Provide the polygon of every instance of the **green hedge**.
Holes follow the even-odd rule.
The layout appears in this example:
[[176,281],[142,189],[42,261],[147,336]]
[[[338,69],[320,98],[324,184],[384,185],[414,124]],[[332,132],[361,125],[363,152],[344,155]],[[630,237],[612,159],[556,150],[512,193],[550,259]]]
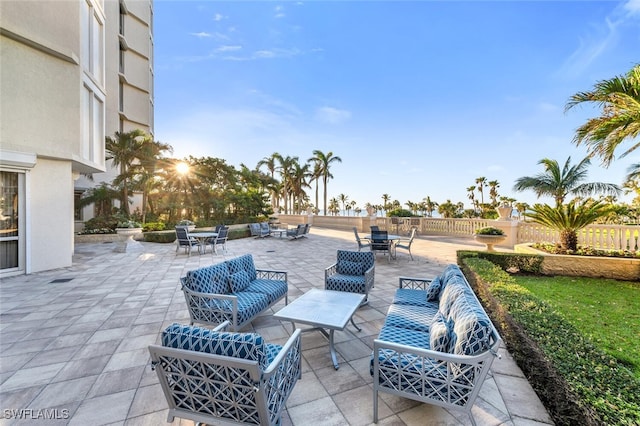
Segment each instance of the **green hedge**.
[[543,258],[543,256],[535,254],[514,253],[475,251],[469,251],[461,250],[457,252],[457,263],[461,265],[464,258],[473,257],[484,259],[489,261],[499,266],[505,271],[530,273],[537,274],[541,274]]
[[174,230],[168,230],[166,231],[155,231],[147,232],[143,233],[144,240],[145,242],[166,243],[173,243],[176,239],[176,234]]
[[462,257],[461,267],[496,324],[508,349],[542,400],[557,425],[640,425],[640,383],[629,370],[594,345],[556,311],[524,288],[516,284],[512,277],[498,266],[487,260],[472,256]]

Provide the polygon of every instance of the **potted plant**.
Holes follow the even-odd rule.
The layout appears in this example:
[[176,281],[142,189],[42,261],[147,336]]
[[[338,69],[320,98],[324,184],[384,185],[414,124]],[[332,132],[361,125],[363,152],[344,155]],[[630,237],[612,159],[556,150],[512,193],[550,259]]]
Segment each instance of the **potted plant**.
[[495,251],[493,247],[494,244],[498,244],[504,241],[507,237],[502,229],[491,227],[479,228],[481,229],[476,230],[474,237],[475,240],[486,245],[487,247],[487,251]]
[[140,250],[141,246],[139,242],[133,240],[134,235],[140,234],[142,231],[142,226],[140,223],[133,220],[126,220],[117,223],[116,232],[120,237],[120,242],[115,249],[116,252],[127,252]]

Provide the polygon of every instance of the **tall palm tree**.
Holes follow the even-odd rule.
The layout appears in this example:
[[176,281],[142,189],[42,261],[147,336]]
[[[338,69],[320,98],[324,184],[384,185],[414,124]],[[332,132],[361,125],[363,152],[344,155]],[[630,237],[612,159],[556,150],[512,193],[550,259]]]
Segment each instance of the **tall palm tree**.
[[476,186],[474,185],[471,186],[466,188],[466,190],[468,193],[468,195],[467,195],[470,200],[474,211],[476,210],[475,201],[475,194]]
[[114,179],[114,183],[121,185],[122,189],[122,201],[121,199],[123,213],[129,217],[129,188],[130,182],[133,176],[132,167],[139,159],[143,155],[142,150],[142,146],[150,141],[152,137],[140,129],[136,129],[128,132],[115,132],[114,137],[106,137],[105,142],[106,160],[112,160],[113,167],[118,167],[120,172],[118,176]]
[[428,217],[432,217],[433,213],[438,207],[438,203],[431,200],[429,196],[428,196],[424,198],[425,208]]
[[382,195],[383,205],[383,209],[385,210],[385,214],[388,209],[388,205],[390,198],[390,196],[386,193]]
[[289,196],[292,189],[292,175],[295,165],[298,164],[299,157],[293,157],[289,156],[283,157],[278,154],[277,159],[279,163],[278,169],[281,175],[283,196],[284,204],[284,210],[285,214],[289,212],[288,206]]
[[581,202],[575,200],[566,205],[560,205],[553,207],[547,205],[537,204],[533,206],[532,212],[527,215],[532,221],[556,230],[560,231],[560,243],[562,249],[574,251],[577,249],[577,231],[592,223],[599,218],[607,215],[611,211],[611,206],[602,200],[594,201],[589,199]]
[[[264,158],[257,163],[258,168],[265,166],[267,170],[270,175],[272,180],[275,180],[275,173],[278,169],[278,159],[282,158],[279,153],[275,152],[270,156]],[[270,192],[271,196],[271,202],[272,208],[278,207],[277,206],[276,198],[276,194],[273,188]]]
[[538,197],[546,195],[551,196],[555,199],[556,206],[562,205],[567,195],[588,196],[597,193],[612,194],[619,195],[621,190],[616,184],[598,182],[582,183],[586,178],[590,161],[588,157],[584,159],[576,165],[571,166],[571,157],[569,157],[561,169],[557,161],[546,158],[542,159],[537,163],[544,166],[544,172],[531,177],[527,176],[518,178],[514,186],[514,191],[522,191],[530,189],[534,191]]
[[489,194],[491,200],[494,207],[498,205],[497,199],[499,194],[497,189],[500,185],[498,181],[497,180],[493,180],[488,182],[487,183],[490,189]]
[[296,161],[292,166],[290,177],[291,194],[293,198],[292,203],[292,209],[295,209],[295,213],[300,213],[306,194],[303,188],[309,188],[308,178],[311,176],[310,170],[310,164],[306,163],[302,165]]
[[587,146],[589,155],[600,157],[604,165],[608,166],[614,158],[616,149],[627,139],[631,140],[631,145],[619,157],[623,157],[636,149],[640,146],[640,140],[636,139],[640,133],[640,64],[636,64],[627,74],[597,82],[590,91],[576,93],[570,97],[565,107],[565,112],[579,104],[588,103],[593,103],[602,108],[602,114],[598,117],[592,118],[577,129],[573,141],[577,145],[583,143]]
[[149,194],[153,189],[158,187],[158,183],[157,179],[159,169],[163,167],[167,162],[161,157],[164,152],[174,152],[171,145],[149,139],[145,141],[140,148],[139,164],[136,168],[138,172],[136,186],[142,193],[142,222],[145,223],[146,219],[147,208],[149,204]]
[[346,210],[346,204],[349,198],[347,194],[342,193],[338,195],[338,200],[342,203],[343,209],[344,210]]
[[487,185],[487,182],[486,177],[479,177],[475,179],[475,181],[476,185],[481,197],[481,204],[484,204],[484,187],[488,186]]
[[342,161],[341,157],[336,156],[330,151],[326,153],[326,154],[319,150],[314,150],[313,153],[314,157],[313,157],[312,161],[319,163],[319,174],[322,176],[324,193],[323,196],[323,200],[324,214],[327,215],[327,184],[329,179],[334,177],[330,172],[331,165],[334,163],[341,163]]

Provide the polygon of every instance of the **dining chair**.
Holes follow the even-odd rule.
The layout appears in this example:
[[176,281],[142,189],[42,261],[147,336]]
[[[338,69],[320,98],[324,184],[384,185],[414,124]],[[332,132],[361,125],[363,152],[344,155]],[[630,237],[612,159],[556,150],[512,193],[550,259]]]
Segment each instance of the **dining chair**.
[[390,263],[392,255],[392,241],[388,237],[388,231],[371,231],[371,249],[376,255],[378,251],[386,254]]
[[372,244],[368,243],[363,243],[359,236],[358,232],[356,227],[354,227],[352,228],[355,236],[356,241],[358,245],[358,251],[361,251],[362,248],[370,248]]
[[411,251],[411,246],[415,237],[416,232],[416,228],[412,228],[409,239],[403,238],[402,238],[396,242],[394,249],[397,250],[398,248],[402,249],[407,250],[411,258],[412,261],[413,259]]
[[226,244],[227,243],[229,227],[227,226],[223,226],[218,230],[218,234],[213,241],[212,246],[213,244],[213,252],[214,254],[218,254],[217,249],[218,246],[222,246],[223,253],[227,251]]
[[200,244],[198,240],[194,237],[189,236],[187,226],[182,226],[176,225],[175,229],[177,240],[176,254],[180,248],[183,246],[190,257],[192,247],[197,247],[200,252]]

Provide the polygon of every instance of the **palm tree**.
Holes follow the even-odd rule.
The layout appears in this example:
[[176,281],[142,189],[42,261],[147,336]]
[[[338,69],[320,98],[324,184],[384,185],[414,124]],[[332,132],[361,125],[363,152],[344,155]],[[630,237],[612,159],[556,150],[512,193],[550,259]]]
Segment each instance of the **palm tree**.
[[383,205],[383,209],[385,210],[385,214],[388,209],[388,203],[390,199],[390,196],[386,193],[382,195]]
[[[258,168],[265,166],[267,170],[270,175],[272,180],[275,180],[275,173],[278,168],[278,159],[282,158],[279,153],[275,152],[270,156],[264,158],[257,163]],[[272,188],[270,192],[271,196],[271,202],[272,208],[277,207],[276,200],[276,193]]]
[[142,223],[146,223],[147,206],[152,207],[149,202],[149,193],[159,186],[158,177],[158,172],[166,162],[162,157],[163,151],[174,152],[171,145],[149,139],[145,141],[140,148],[139,164],[137,168],[137,179],[136,186],[142,193]]
[[424,198],[425,208],[428,217],[432,217],[433,213],[438,207],[438,203],[431,200],[429,196],[428,196]]
[[129,210],[129,185],[133,176],[132,167],[139,159],[143,154],[141,151],[143,145],[151,141],[151,137],[142,130],[138,129],[125,133],[115,132],[114,137],[106,137],[105,142],[106,160],[112,160],[113,167],[119,167],[120,174],[114,180],[114,184],[120,184],[122,189],[122,201],[121,199],[123,213],[128,217],[130,213]]
[[539,198],[545,195],[552,196],[555,200],[557,206],[562,205],[567,195],[587,196],[597,193],[614,194],[618,196],[621,190],[617,185],[609,183],[594,182],[588,183],[579,183],[586,179],[588,166],[590,165],[590,161],[588,157],[584,159],[576,165],[572,166],[570,164],[571,157],[569,157],[561,169],[557,161],[552,159],[544,158],[537,163],[543,165],[545,169],[544,172],[532,177],[526,176],[517,179],[513,189],[516,191],[523,191],[529,189],[533,190]]
[[319,163],[319,169],[318,173],[322,176],[323,182],[324,194],[323,198],[324,204],[324,213],[326,216],[327,210],[327,184],[329,179],[334,177],[330,172],[330,168],[332,163],[342,162],[342,159],[339,157],[334,155],[331,151],[326,154],[319,150],[314,150],[313,153],[314,157],[313,157],[312,161]]
[[466,188],[466,190],[468,193],[468,195],[467,195],[471,202],[471,204],[475,212],[475,194],[476,186],[474,185],[471,186]]
[[533,206],[532,212],[527,215],[532,221],[556,230],[560,231],[560,245],[563,250],[575,251],[577,248],[577,231],[592,223],[599,218],[607,215],[611,211],[611,206],[602,200],[597,201],[587,200],[580,202],[575,200],[566,205],[560,205],[553,207],[547,205],[537,204]]
[[279,163],[278,169],[279,169],[281,175],[283,187],[282,186],[284,205],[284,210],[285,214],[289,212],[288,208],[288,204],[289,194],[292,189],[292,174],[295,166],[298,162],[299,158],[297,157],[291,157],[289,156],[283,157],[278,154],[277,159]]
[[111,188],[109,184],[103,182],[101,185],[89,189],[85,191],[75,207],[80,208],[93,204],[94,204],[95,212],[95,217],[107,216],[111,215],[112,204],[113,200],[120,199],[121,193],[115,189]]
[[347,194],[342,193],[338,195],[338,200],[342,203],[343,209],[344,210],[346,210],[346,204],[349,198]]
[[475,179],[475,181],[476,185],[481,197],[481,204],[484,204],[484,193],[483,190],[485,189],[483,188],[487,186],[487,182],[486,177],[479,177]]
[[570,97],[565,107],[565,112],[579,104],[586,103],[594,103],[602,108],[601,116],[590,119],[577,129],[573,141],[577,145],[583,143],[587,146],[589,155],[600,157],[604,165],[608,166],[614,158],[616,149],[628,138],[633,143],[619,157],[625,156],[640,146],[640,141],[636,140],[640,132],[640,64],[637,64],[625,75],[615,77],[611,79],[597,82],[592,90],[575,94]]
[[496,180],[492,180],[487,183],[490,189],[489,195],[492,202],[492,206],[495,207],[498,205],[497,199],[498,197],[498,193],[497,189],[500,185],[498,181]]

